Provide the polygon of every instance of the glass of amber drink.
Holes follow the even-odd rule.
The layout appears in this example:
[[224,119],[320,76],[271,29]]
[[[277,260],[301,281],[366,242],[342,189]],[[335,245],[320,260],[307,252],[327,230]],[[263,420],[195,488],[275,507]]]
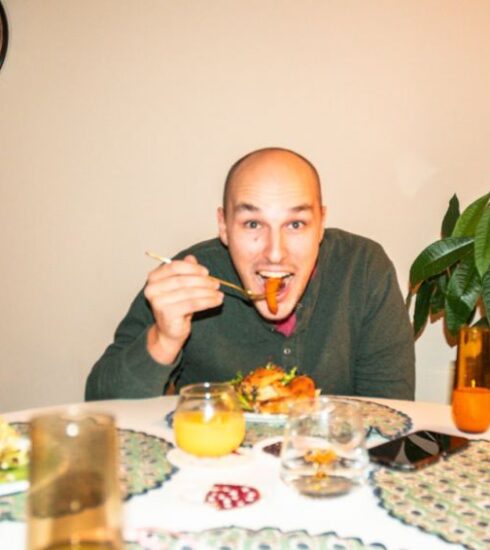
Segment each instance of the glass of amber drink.
[[189,385],[182,388],[179,394],[179,399],[175,413],[173,426],[176,443],[180,449],[190,454],[200,457],[219,457],[230,453],[239,447],[245,437],[245,418],[239,402],[231,385],[224,383],[207,383]]
[[490,425],[490,328],[480,327],[463,327],[460,331],[459,336],[455,383],[452,398],[452,410],[454,422],[459,429],[466,432],[479,433],[486,431]]
[[31,452],[30,459],[30,485],[28,494],[27,513],[28,550],[86,550],[122,550],[121,523],[121,499],[118,475],[118,443],[116,427],[112,416],[96,412],[92,413],[77,409],[69,409],[62,412],[37,416],[30,421]]

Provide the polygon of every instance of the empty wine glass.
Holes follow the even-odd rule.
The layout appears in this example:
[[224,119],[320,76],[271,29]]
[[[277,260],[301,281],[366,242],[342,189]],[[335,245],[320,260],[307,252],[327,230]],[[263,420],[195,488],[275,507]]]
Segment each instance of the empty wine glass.
[[301,401],[291,406],[285,426],[284,439],[281,452],[281,478],[288,484],[303,494],[319,497],[346,493],[355,485],[363,481],[368,463],[368,457],[365,445],[365,432],[359,404],[351,401],[336,399],[321,396]]

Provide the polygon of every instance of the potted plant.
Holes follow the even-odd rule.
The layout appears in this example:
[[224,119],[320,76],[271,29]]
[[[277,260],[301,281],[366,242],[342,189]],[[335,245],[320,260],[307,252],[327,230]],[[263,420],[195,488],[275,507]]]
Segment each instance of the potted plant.
[[454,338],[464,324],[489,325],[490,307],[490,192],[471,203],[460,215],[459,200],[455,194],[450,200],[449,206],[442,223],[441,238],[425,248],[414,261],[410,270],[410,286],[406,302],[409,308],[412,297],[416,296],[413,317],[414,334],[416,338],[421,334],[429,317],[432,323],[443,316],[449,342],[454,343]]

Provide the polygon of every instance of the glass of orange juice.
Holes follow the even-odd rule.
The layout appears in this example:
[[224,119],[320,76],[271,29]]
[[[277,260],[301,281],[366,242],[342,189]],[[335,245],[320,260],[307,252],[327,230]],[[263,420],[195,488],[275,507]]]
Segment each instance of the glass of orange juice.
[[460,330],[459,337],[455,384],[452,397],[452,411],[455,424],[460,430],[468,432],[479,433],[486,431],[490,425],[490,328],[480,327],[464,327]]
[[176,443],[181,450],[199,457],[218,457],[230,453],[239,447],[245,437],[245,420],[243,412],[234,390],[231,385],[224,383],[214,383],[207,382],[185,386],[181,389],[173,423]]

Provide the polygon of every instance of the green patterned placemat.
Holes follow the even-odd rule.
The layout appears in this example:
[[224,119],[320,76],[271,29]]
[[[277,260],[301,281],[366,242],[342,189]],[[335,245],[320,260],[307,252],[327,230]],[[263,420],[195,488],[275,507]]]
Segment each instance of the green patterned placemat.
[[[119,474],[123,499],[127,500],[134,496],[159,487],[169,479],[177,470],[167,459],[167,452],[173,448],[172,444],[156,436],[136,431],[123,429],[118,431],[119,439],[120,463],[121,469]],[[26,492],[0,497],[0,520],[25,521]],[[27,435],[28,423],[11,424],[18,432]]]
[[490,549],[490,441],[480,440],[474,441],[464,450],[425,468],[412,472],[403,472],[381,467],[373,472],[371,479],[381,504],[391,515],[407,524],[415,526],[428,533],[436,535],[446,541],[461,544],[467,548],[476,549]]
[[361,412],[364,422],[367,427],[367,437],[378,435],[387,439],[393,439],[401,436],[410,431],[412,424],[411,418],[406,414],[389,406],[370,401],[348,398],[346,400],[355,401],[361,405]]
[[[354,401],[360,404],[361,408],[361,412],[366,428],[366,435],[368,439],[377,435],[387,439],[392,439],[400,436],[408,432],[412,426],[412,421],[407,415],[399,411],[388,406],[369,401],[361,400],[350,398],[341,398],[350,401]],[[285,426],[281,423],[275,422],[271,423],[247,421],[247,431],[243,446],[248,447],[252,446],[259,441],[265,438],[278,436],[282,435]]]
[[329,532],[316,535],[311,535],[304,531],[294,531],[284,532],[275,528],[265,528],[254,530],[239,527],[231,526],[230,527],[210,529],[194,533],[189,532],[173,533],[155,530],[139,530],[134,542],[126,541],[125,550],[143,550],[161,548],[168,550],[209,550],[213,549],[228,550],[243,549],[274,550],[278,549],[285,550],[387,550],[384,545],[377,543],[366,545],[362,540],[355,538],[342,538],[334,532]]

